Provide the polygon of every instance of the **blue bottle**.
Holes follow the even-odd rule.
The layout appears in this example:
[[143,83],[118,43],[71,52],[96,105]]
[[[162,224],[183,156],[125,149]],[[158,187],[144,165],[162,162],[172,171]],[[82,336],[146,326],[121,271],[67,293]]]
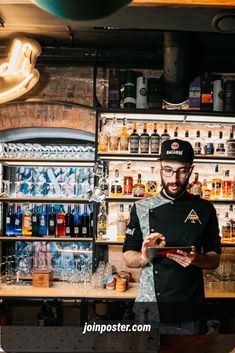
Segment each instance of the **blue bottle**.
[[81,234],[82,228],[81,230],[82,224],[81,216],[80,212],[79,205],[75,205],[74,218],[74,237],[78,237],[82,235]]
[[13,211],[13,207],[9,205],[8,210],[6,217],[6,235],[9,237],[15,236],[15,215]]
[[46,206],[42,206],[42,210],[40,214],[39,215],[39,236],[41,236],[42,237],[47,235],[48,228],[47,215],[45,207]]
[[22,234],[22,217],[21,206],[19,205],[17,205],[16,209],[18,210],[15,213],[15,236],[21,236]]

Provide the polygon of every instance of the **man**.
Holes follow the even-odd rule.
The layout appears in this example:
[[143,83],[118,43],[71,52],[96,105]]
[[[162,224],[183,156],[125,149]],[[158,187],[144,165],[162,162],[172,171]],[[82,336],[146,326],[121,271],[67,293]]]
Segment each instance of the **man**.
[[[190,194],[187,191],[187,186],[194,167],[193,165],[194,153],[190,143],[178,139],[163,141],[160,157],[160,170],[162,189],[157,196],[136,202],[132,208],[122,255],[128,267],[142,267],[136,302],[156,303],[150,306],[149,313],[152,322],[157,322],[161,333],[181,333],[198,334],[200,330],[200,319],[203,311],[202,306],[204,299],[203,274],[202,269],[215,269],[219,264],[221,250],[217,216],[214,207],[210,202]],[[185,246],[192,246],[191,253],[179,250],[175,253],[168,253],[164,256],[158,256],[151,261],[148,254],[148,247],[163,247],[165,246],[174,246],[175,248]]]

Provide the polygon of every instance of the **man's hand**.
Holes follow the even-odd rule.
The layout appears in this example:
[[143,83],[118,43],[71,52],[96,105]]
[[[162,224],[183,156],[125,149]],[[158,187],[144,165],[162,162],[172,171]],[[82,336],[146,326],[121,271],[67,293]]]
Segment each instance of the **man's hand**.
[[144,240],[142,244],[141,255],[141,259],[143,264],[147,264],[150,260],[148,256],[148,247],[164,247],[166,243],[165,241],[165,237],[160,233],[152,233],[151,235],[147,236]]
[[168,258],[173,260],[183,267],[187,267],[193,263],[193,262],[196,258],[197,257],[197,253],[195,248],[193,245],[191,252],[189,253],[185,252],[181,250],[177,250],[177,254],[168,253],[167,256]]

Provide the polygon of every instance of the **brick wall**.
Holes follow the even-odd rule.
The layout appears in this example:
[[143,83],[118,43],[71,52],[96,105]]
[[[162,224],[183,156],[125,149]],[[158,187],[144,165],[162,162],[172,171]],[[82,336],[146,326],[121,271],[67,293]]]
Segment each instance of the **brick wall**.
[[[95,114],[87,109],[62,104],[42,103],[23,103],[17,104],[14,102],[0,106],[0,130],[5,130],[14,128],[35,127],[57,127],[77,129],[94,133],[95,131]],[[39,98],[64,102],[76,103],[80,103],[93,106],[93,89],[92,67],[47,67],[43,66],[38,68],[40,72],[40,82],[26,95],[21,99],[32,98]],[[97,96],[102,105],[106,95],[106,84],[105,73],[99,69],[97,77]]]

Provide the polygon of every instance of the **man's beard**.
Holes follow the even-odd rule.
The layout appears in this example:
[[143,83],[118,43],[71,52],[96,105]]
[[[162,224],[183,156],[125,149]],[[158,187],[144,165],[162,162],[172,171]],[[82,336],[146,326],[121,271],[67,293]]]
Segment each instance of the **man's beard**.
[[[169,197],[176,198],[182,194],[186,191],[189,179],[188,177],[183,183],[176,182],[172,183],[166,183],[161,177],[161,181],[163,189],[165,192]],[[178,187],[176,191],[171,191],[169,188],[170,185]]]

